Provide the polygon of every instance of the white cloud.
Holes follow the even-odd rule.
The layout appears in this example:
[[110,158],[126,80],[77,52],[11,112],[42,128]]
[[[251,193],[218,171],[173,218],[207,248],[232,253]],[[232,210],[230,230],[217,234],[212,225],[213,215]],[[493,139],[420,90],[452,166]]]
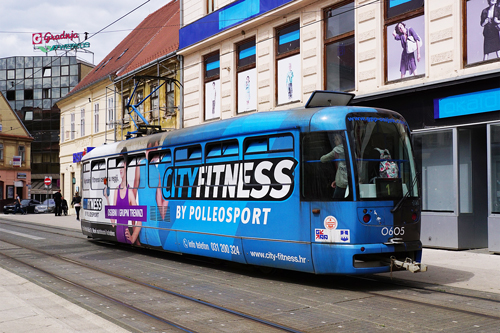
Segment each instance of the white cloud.
[[[45,1],[35,0],[0,0],[0,12],[2,16],[0,23],[0,58],[15,56],[44,56],[43,52],[33,52],[32,33],[49,32],[56,34],[73,31],[81,34],[82,41],[84,32],[88,32],[90,36],[148,0],[89,0],[85,1],[69,0],[49,0]],[[89,50],[94,53],[94,64],[98,63],[134,28],[146,17],[170,1],[171,0],[151,0],[140,8],[89,40],[91,46]],[[92,57],[82,54],[81,57],[88,61],[92,61]],[[55,55],[52,51],[51,55]]]

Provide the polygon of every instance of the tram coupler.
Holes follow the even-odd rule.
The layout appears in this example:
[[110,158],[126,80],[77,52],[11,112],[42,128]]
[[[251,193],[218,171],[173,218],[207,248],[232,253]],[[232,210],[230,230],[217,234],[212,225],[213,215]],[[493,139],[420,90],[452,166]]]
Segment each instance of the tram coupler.
[[391,274],[393,270],[393,269],[398,270],[402,270],[404,269],[413,273],[422,272],[426,272],[427,270],[427,265],[417,262],[416,262],[410,258],[406,258],[405,261],[401,261],[396,259],[395,257],[391,257],[391,264],[390,262]]

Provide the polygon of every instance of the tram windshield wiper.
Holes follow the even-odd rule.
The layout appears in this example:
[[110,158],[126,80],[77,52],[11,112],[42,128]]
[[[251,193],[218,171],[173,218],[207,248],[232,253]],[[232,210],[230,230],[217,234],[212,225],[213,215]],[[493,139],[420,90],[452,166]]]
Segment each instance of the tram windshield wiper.
[[391,213],[395,213],[401,207],[403,203],[410,195],[410,191],[414,192],[413,191],[413,190],[418,178],[418,173],[416,173],[411,185],[410,189],[408,189],[406,193],[399,201],[391,211]]

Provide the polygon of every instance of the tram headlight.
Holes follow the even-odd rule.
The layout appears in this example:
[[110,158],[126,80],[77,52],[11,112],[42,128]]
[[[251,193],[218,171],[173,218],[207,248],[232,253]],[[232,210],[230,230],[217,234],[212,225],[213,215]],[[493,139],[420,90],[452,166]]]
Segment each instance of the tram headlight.
[[367,214],[366,213],[363,217],[363,222],[367,223],[370,222],[371,218],[371,215]]

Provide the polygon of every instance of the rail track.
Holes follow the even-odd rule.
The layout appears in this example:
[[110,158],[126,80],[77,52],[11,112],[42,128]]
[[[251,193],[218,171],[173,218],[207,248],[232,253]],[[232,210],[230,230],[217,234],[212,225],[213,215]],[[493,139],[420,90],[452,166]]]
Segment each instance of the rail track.
[[223,266],[204,261],[167,254],[168,260],[157,252],[132,250],[125,247],[87,241],[84,236],[75,231],[31,224],[1,223],[0,227],[43,236],[49,241],[32,242],[16,236],[0,236],[0,266],[18,273],[132,331],[161,331],[216,332],[225,331],[258,332],[315,332],[337,330],[357,332],[378,329],[415,332],[442,331],[469,331],[500,332],[500,295],[425,284],[375,276],[356,277],[334,276],[315,276],[310,274],[282,271],[272,276],[262,276],[244,266],[235,265]]

